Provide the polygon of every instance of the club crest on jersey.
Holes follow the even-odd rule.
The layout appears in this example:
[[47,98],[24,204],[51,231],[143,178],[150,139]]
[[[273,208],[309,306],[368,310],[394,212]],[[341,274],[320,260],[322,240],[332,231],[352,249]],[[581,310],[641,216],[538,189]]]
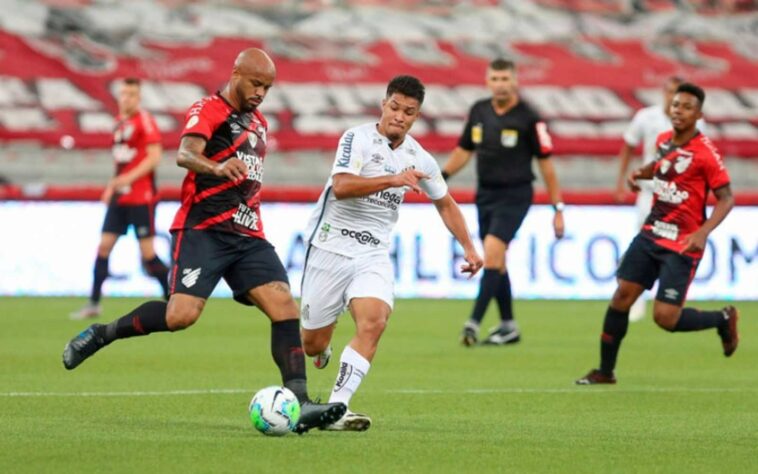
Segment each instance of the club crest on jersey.
[[518,141],[518,134],[517,130],[507,129],[502,129],[501,132],[501,146],[508,148],[512,148],[516,146]]
[[322,226],[318,236],[318,240],[321,242],[325,242],[331,229],[331,225],[328,223],[324,223]]
[[116,129],[114,136],[114,141],[117,142],[128,141],[132,136],[134,132],[134,125],[130,123]]
[[185,126],[185,129],[190,129],[192,128],[199,123],[199,117],[196,115],[192,115],[188,120]]
[[384,161],[384,157],[377,153],[373,153],[375,154],[372,154],[371,162],[374,163],[378,164],[383,162]]
[[254,149],[258,142],[258,137],[255,133],[251,132],[249,133],[248,134],[248,140],[252,149],[253,147]]
[[692,153],[686,155],[682,154],[677,157],[676,162],[674,165],[674,168],[678,174],[682,174],[690,165],[693,159]]

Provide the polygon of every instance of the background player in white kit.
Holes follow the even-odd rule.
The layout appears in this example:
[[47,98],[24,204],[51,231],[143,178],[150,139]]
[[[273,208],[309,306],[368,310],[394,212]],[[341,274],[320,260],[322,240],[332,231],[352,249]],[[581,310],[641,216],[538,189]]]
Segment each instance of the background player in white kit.
[[[446,226],[463,247],[466,263],[460,270],[474,275],[484,263],[474,247],[460,209],[449,193],[436,161],[407,133],[419,115],[424,96],[424,86],[416,77],[398,76],[391,80],[381,106],[382,114],[379,123],[369,123],[349,129],[340,140],[332,172],[308,225],[309,244],[303,277],[301,307],[302,340],[305,353],[313,358],[317,368],[325,368],[331,355],[330,342],[338,316],[349,308],[356,325],[356,333],[341,354],[339,372],[329,401],[347,404],[368,371],[395,301],[393,270],[389,254],[389,237],[398,217],[398,210],[406,191],[424,192],[433,202]],[[343,431],[362,431],[370,428],[370,417],[348,411],[342,419],[326,428]]]
[[[659,134],[671,129],[670,106],[678,86],[686,81],[682,78],[673,75],[665,81],[663,88],[663,103],[649,106],[637,111],[623,136],[624,143],[619,153],[620,163],[620,168],[616,186],[616,200],[621,202],[628,191],[626,181],[628,175],[627,170],[635,149],[642,143],[642,166],[656,160],[656,140]],[[637,230],[641,227],[650,211],[653,197],[652,181],[640,181],[640,190],[637,194],[636,202],[637,218]],[[630,307],[629,318],[632,322],[640,320],[645,316],[647,297],[647,291]],[[704,133],[705,125],[701,118],[696,127]]]

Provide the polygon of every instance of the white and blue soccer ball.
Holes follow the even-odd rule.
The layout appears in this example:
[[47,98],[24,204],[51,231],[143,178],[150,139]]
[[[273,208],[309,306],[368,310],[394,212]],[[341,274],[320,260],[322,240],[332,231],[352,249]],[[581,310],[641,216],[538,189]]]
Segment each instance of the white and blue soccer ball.
[[253,397],[249,405],[249,416],[254,427],[264,435],[273,436],[282,436],[294,430],[297,426],[300,415],[300,405],[294,393],[285,387],[277,386],[269,386],[258,391]]

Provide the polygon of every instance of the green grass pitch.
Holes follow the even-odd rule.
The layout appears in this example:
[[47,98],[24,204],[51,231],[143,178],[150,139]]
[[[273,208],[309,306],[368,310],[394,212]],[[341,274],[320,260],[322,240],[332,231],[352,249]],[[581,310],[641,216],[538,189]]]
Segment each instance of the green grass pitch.
[[[269,439],[253,431],[247,416],[247,403],[256,389],[281,381],[269,353],[269,322],[259,312],[228,300],[212,299],[198,324],[184,332],[118,341],[70,373],[61,366],[61,352],[65,342],[88,323],[69,321],[66,315],[84,302],[79,299],[1,298],[0,307],[0,473],[83,472],[232,472],[641,472],[755,472],[758,458],[758,303],[740,303],[742,343],[732,359],[723,358],[716,331],[672,335],[656,327],[650,318],[631,324],[619,358],[618,385],[609,387],[578,387],[572,382],[597,364],[599,332],[606,302],[518,301],[514,305],[524,339],[516,346],[464,348],[458,344],[458,332],[470,308],[470,301],[399,300],[371,370],[350,406],[373,417],[374,425],[365,433],[314,432]],[[311,395],[328,398],[338,364],[336,360],[321,372],[307,362]],[[136,299],[105,299],[106,322],[142,302]],[[349,316],[342,316],[335,337],[335,360],[354,329]],[[494,304],[483,324],[495,325]],[[718,308],[720,303],[702,303],[704,308]]]

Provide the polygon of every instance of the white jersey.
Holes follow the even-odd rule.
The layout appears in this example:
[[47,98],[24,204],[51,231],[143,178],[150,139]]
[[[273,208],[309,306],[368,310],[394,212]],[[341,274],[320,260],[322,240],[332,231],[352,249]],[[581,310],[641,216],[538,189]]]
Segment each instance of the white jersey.
[[419,187],[432,200],[442,199],[447,193],[448,189],[435,159],[408,134],[397,149],[391,149],[389,139],[379,133],[374,122],[349,129],[341,136],[330,177],[319,199],[307,226],[306,235],[310,244],[316,247],[349,257],[353,257],[378,252],[388,252],[390,246],[389,237],[398,217],[399,207],[403,200],[407,187],[389,188],[367,196],[337,200],[332,191],[332,179],[335,174],[347,173],[367,178],[399,174],[405,170],[415,168],[430,177],[419,181]]

